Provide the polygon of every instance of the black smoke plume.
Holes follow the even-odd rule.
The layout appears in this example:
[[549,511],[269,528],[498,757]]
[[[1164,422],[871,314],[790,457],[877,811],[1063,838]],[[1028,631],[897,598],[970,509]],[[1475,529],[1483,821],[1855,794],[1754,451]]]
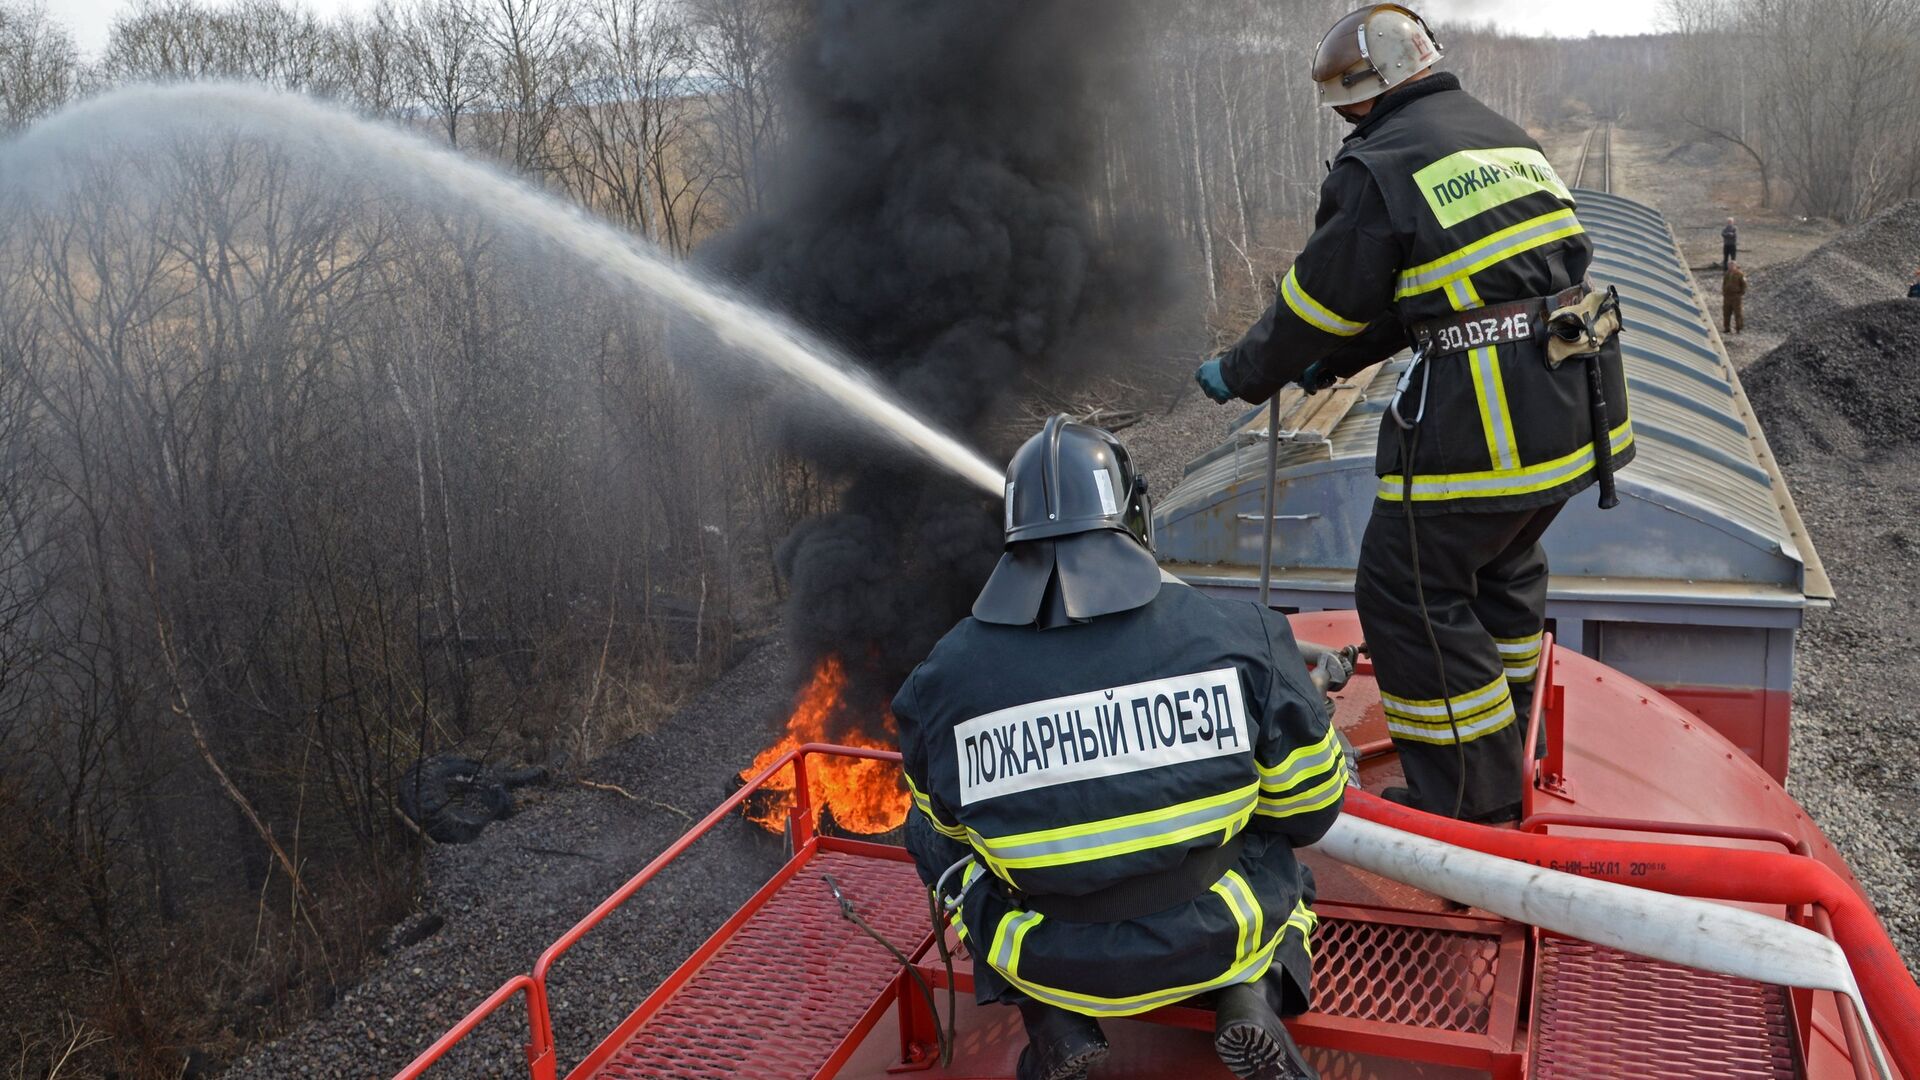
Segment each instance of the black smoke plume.
[[[756,292],[847,349],[940,427],[977,438],[996,418],[995,409],[1039,380],[1073,377],[1119,348],[1162,307],[1166,261],[1153,234],[1112,225],[1099,229],[1085,195],[1100,168],[1100,104],[1123,99],[1129,4],[1111,0],[822,0],[792,62],[788,147],[774,168],[764,212],[713,242],[716,261]],[[890,462],[868,439],[850,439],[800,419],[790,433],[801,450],[829,469],[854,478],[837,512],[805,523],[785,542],[778,561],[792,588],[787,627],[803,671],[831,651],[841,654],[853,679],[844,721],[871,727],[906,674],[966,610],[1001,550],[998,505],[908,459]],[[1000,460],[1011,447],[987,446]]]

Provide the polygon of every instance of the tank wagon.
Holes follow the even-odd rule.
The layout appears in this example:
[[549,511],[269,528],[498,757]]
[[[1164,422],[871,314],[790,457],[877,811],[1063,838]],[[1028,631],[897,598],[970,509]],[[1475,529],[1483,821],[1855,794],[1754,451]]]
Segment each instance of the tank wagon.
[[[1595,245],[1592,280],[1619,288],[1627,329],[1622,338],[1638,457],[1617,477],[1621,505],[1602,513],[1589,493],[1573,499],[1544,540],[1552,570],[1547,624],[1559,643],[1655,687],[1724,734],[1778,780],[1785,778],[1795,637],[1808,609],[1831,602],[1832,589],[1691,273],[1662,214],[1613,194],[1581,189],[1578,212]],[[1272,604],[1294,612],[1352,608],[1354,568],[1374,489],[1373,461],[1379,420],[1408,357],[1402,355],[1323,401],[1308,399],[1281,417]],[[1222,445],[1188,465],[1182,481],[1156,505],[1157,545],[1173,573],[1210,592],[1252,596],[1258,587],[1263,535],[1269,414],[1261,407],[1236,419]]]

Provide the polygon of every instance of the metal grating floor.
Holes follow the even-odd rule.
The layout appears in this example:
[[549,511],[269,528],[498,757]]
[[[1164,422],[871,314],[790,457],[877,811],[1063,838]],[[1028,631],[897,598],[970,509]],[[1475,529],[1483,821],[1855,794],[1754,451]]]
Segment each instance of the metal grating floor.
[[611,1080],[728,1080],[738,1077],[811,1077],[900,969],[889,953],[841,915],[821,877],[831,873],[864,919],[901,949],[911,951],[926,936],[929,924],[924,890],[910,863],[827,852],[819,853],[731,938],[671,1000],[594,1076]]
[[1800,1075],[1788,994],[1784,989],[1637,957],[1602,946],[1550,937],[1543,940],[1538,967],[1538,1004],[1534,1024],[1533,1077],[1542,1080],[1557,1078],[1632,1077],[1791,1080]]
[[1315,1010],[1334,1016],[1436,1030],[1483,1034],[1489,1030],[1500,940],[1498,935],[1330,918],[1321,923],[1313,939]]

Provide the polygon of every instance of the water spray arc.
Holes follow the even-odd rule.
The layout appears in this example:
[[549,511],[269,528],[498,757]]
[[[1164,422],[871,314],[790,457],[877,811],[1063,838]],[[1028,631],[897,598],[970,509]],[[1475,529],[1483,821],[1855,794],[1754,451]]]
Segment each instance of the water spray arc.
[[722,344],[831,405],[847,419],[880,432],[909,451],[997,498],[1003,472],[970,448],[917,417],[860,370],[798,326],[647,250],[642,242],[572,206],[478,162],[399,129],[372,122],[304,97],[244,84],[202,83],[124,88],[60,111],[0,149],[0,188],[24,188],[65,157],[107,141],[152,139],[200,129],[225,130],[263,139],[308,155],[318,167],[389,174],[409,195],[450,199],[569,253],[619,285],[641,289],[700,322]]

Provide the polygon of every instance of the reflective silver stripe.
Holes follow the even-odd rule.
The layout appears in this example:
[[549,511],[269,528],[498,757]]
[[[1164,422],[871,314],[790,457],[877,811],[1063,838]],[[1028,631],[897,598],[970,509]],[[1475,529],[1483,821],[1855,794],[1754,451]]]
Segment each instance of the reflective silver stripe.
[[1261,769],[1261,786],[1264,792],[1277,794],[1286,790],[1302,780],[1314,776],[1342,757],[1341,748],[1330,727],[1328,734],[1316,748],[1306,757],[1285,762],[1274,773],[1269,773],[1265,768]]
[[[1452,744],[1455,740],[1452,727],[1443,723],[1436,727],[1410,725],[1389,717],[1387,725],[1390,735],[1415,741],[1438,744]],[[1459,724],[1459,742],[1468,742],[1478,737],[1501,729],[1512,723],[1517,716],[1510,702],[1482,719]]]
[[1014,942],[1018,939],[1020,929],[1027,924],[1039,921],[1042,917],[1039,913],[1020,911],[1010,913],[1002,919],[999,929],[995,936],[991,961],[994,967],[1004,973],[1011,973]]
[[1443,288],[1451,281],[1553,240],[1584,232],[1571,210],[1560,210],[1493,234],[1440,259],[1405,272],[1397,280],[1396,298]]
[[1341,797],[1348,779],[1344,753],[1336,759],[1333,773],[1320,782],[1285,798],[1264,796],[1260,800],[1256,812],[1266,817],[1281,817],[1322,809]]
[[[1385,710],[1391,715],[1397,714],[1412,719],[1431,716],[1446,717],[1449,710],[1444,703],[1428,703],[1402,698],[1382,692],[1380,696]],[[1497,679],[1485,686],[1450,699],[1453,713],[1474,712],[1496,701],[1508,693],[1501,679]]]
[[975,838],[994,860],[1003,862],[1040,857],[1071,855],[1135,840],[1150,839],[1200,826],[1223,827],[1246,814],[1257,798],[1257,791],[1252,784],[1242,797],[1214,806],[1206,806],[1174,816],[1144,821],[1126,826],[1045,840],[1010,844],[974,833]]
[[1506,667],[1506,677],[1510,682],[1517,681],[1528,681],[1536,675],[1538,666],[1537,660],[1520,665],[1510,665]]
[[1107,999],[1069,993],[1028,981],[1002,969],[1002,973],[1018,988],[1038,1000],[1085,1014],[1099,1016],[1121,1016],[1134,1015],[1221,987],[1250,981],[1263,975],[1288,928],[1284,926],[1270,940],[1262,944],[1254,953],[1219,976],[1202,982],[1124,999]]
[[1355,336],[1367,329],[1365,324],[1343,318],[1310,296],[1298,282],[1295,270],[1290,268],[1281,285],[1281,294],[1290,310],[1299,318],[1323,332],[1336,336],[1347,337]]
[[1225,900],[1239,927],[1235,956],[1236,960],[1247,955],[1260,941],[1257,924],[1260,918],[1260,908],[1237,873],[1229,870],[1214,887]]
[[[1416,497],[1421,495],[1520,494],[1545,489],[1574,478],[1593,467],[1593,451],[1590,444],[1572,455],[1566,460],[1548,469],[1524,468],[1509,474],[1466,478],[1436,478],[1415,476],[1412,491]],[[1402,481],[1397,477],[1382,477],[1380,486],[1382,497],[1399,500]],[[1625,429],[1613,438],[1613,448],[1617,453],[1632,438],[1631,429]]]
[[1518,468],[1518,459],[1509,437],[1511,425],[1506,408],[1496,349],[1486,347],[1473,350],[1471,354],[1477,394],[1485,404],[1483,419],[1492,443],[1494,468],[1504,470]]

